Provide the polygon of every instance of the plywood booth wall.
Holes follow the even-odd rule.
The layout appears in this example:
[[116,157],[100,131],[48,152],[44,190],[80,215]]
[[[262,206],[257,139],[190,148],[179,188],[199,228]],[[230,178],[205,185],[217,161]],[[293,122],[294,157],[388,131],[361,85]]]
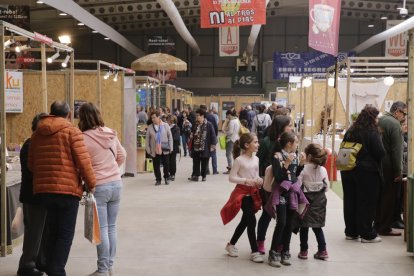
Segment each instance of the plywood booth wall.
[[211,103],[218,103],[219,121],[219,127],[221,127],[222,121],[224,120],[226,109],[223,116],[223,103],[228,102],[234,102],[236,110],[239,111],[241,107],[248,104],[257,103],[264,101],[264,97],[260,94],[261,95],[245,95],[247,96],[239,95],[222,95],[200,96],[193,96],[193,100],[192,105],[196,108],[203,104],[210,108]]
[[[7,144],[12,143],[21,143],[31,136],[31,121],[36,114],[42,111],[41,84],[41,72],[23,72],[23,113],[7,113],[6,117],[7,125]],[[103,73],[101,76],[102,85],[101,92],[101,111],[105,125],[116,130],[120,139],[122,139],[123,107],[123,75],[118,77],[118,81],[114,82],[111,80],[103,80]],[[98,105],[99,101],[99,95],[97,90],[98,82],[96,71],[87,71],[75,70],[75,100],[79,100],[90,101]],[[70,84],[69,83],[70,77],[69,72],[52,72],[47,72],[48,108],[56,100],[64,100],[68,101]],[[79,120],[75,120],[76,126]]]
[[[324,109],[325,99],[325,90],[326,92],[325,80],[314,80],[313,83],[314,95],[313,118],[311,117],[311,111],[312,87],[306,88],[305,94],[306,96],[306,109],[301,111],[305,113],[305,136],[311,136],[311,127],[306,125],[307,120],[313,120],[314,124],[312,134],[317,134],[321,126],[321,113]],[[390,88],[380,109],[381,112],[384,112],[385,101],[402,101],[406,102],[407,96],[407,80],[396,80],[394,84]],[[296,91],[289,91],[289,102],[292,106],[292,117],[295,118],[300,112],[300,89]],[[345,125],[346,119],[345,110],[338,94],[337,99],[337,110],[336,121],[340,124]],[[328,87],[328,104],[334,105],[334,101],[335,89],[332,87]],[[333,109],[331,113],[331,118],[333,118]]]

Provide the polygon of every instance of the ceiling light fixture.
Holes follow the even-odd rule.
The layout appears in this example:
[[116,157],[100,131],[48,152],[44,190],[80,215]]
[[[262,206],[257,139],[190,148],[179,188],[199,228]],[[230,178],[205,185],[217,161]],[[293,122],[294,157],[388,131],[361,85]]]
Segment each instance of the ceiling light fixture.
[[20,53],[22,51],[26,50],[30,48],[30,46],[24,45],[20,45],[15,47],[15,52]]
[[59,15],[62,16],[67,16],[68,14],[64,12],[60,12]]
[[64,68],[66,68],[70,58],[70,54],[68,53],[65,59],[62,63],[61,66]]
[[52,63],[55,59],[59,57],[60,53],[59,55],[59,51],[57,51],[54,55],[48,58],[47,57],[47,62],[50,63]]
[[379,19],[383,20],[387,20],[389,18],[387,16],[383,16]]
[[117,82],[118,78],[118,72],[117,70],[113,79],[114,82]]
[[375,26],[373,24],[369,24],[368,27],[369,28],[373,28]]
[[81,22],[77,23],[78,26],[84,26],[85,24]]
[[336,80],[332,77],[331,76],[328,80],[328,86],[333,87],[334,87],[335,81]]
[[106,40],[110,40],[111,39],[107,37],[103,38]]
[[387,76],[389,77],[385,77],[383,81],[384,81],[384,84],[388,86],[392,86],[394,83],[394,78],[391,76]]
[[39,0],[35,2],[38,4],[44,4],[44,2]]
[[71,37],[68,35],[62,35],[58,37],[58,38],[60,42],[60,43],[65,44],[70,44],[71,42]]
[[311,78],[305,78],[302,83],[305,88],[306,86],[306,88],[311,86],[312,85],[312,81]]
[[94,30],[92,30],[92,33],[98,33],[98,31]]
[[110,70],[104,75],[103,79],[104,78],[106,81],[110,76],[112,74]]
[[14,39],[12,38],[10,39],[5,42],[4,43],[4,48],[6,48],[10,46],[10,45],[15,43]]

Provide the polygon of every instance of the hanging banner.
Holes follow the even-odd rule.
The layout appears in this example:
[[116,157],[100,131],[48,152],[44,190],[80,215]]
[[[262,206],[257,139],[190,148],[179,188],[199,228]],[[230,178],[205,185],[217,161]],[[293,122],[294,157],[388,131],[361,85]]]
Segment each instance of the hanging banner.
[[266,0],[201,0],[200,4],[201,22],[201,28],[219,28],[227,26],[243,26],[259,24],[261,25],[266,24]]
[[[406,52],[408,37],[407,32],[404,32],[392,37],[390,37],[386,40],[385,55],[387,57],[395,57],[399,58],[408,56],[407,55],[407,50]],[[386,30],[387,29],[389,29],[397,25],[402,22],[404,21],[402,20],[387,20]]]
[[175,56],[176,54],[175,40],[173,37],[169,36],[148,36],[147,39],[147,49],[146,53],[148,54],[155,53],[164,53]]
[[309,22],[308,45],[312,48],[321,52],[337,56],[338,52],[339,28],[340,23],[341,1],[339,0],[309,0]]
[[23,72],[16,72],[6,71],[5,78],[5,95],[6,113],[23,113]]
[[219,28],[219,55],[224,57],[227,56],[239,56],[239,28],[238,26],[236,27],[227,27]]
[[281,80],[282,79],[288,79],[292,76],[299,76],[308,75],[314,73],[325,73],[327,68],[334,65],[337,59],[341,61],[349,56],[353,56],[356,54],[354,52],[346,53],[339,53],[337,58],[331,55],[325,53],[317,52],[307,52],[297,53],[275,52],[273,56],[273,79]]
[[[359,82],[351,81],[350,86],[350,97],[349,114],[358,113],[367,105],[371,105],[375,107],[380,110],[384,102],[386,96],[390,88],[390,86],[385,85],[382,79],[379,79],[375,81],[363,82]],[[347,79],[339,79],[338,84],[338,90],[342,104],[346,111],[347,84]]]

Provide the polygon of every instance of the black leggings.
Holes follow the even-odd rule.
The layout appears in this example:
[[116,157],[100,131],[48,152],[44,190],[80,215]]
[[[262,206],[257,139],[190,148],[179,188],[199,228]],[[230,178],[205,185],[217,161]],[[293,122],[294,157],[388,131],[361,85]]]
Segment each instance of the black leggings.
[[248,237],[252,252],[257,252],[258,248],[256,242],[256,233],[255,235],[256,219],[255,214],[253,206],[253,200],[251,196],[245,196],[242,201],[242,205],[241,207],[243,214],[240,222],[236,228],[232,238],[231,237],[230,244],[235,245],[247,227],[247,231]]
[[272,250],[279,252],[283,251],[286,252],[290,250],[290,244],[292,232],[291,222],[293,215],[294,210],[290,210],[287,205],[288,203],[284,204],[279,204],[276,209],[277,215],[277,221],[272,240],[271,249]]
[[[326,244],[324,234],[322,228],[312,228],[318,243],[318,251],[321,252],[326,250]],[[309,228],[307,227],[301,227],[300,230],[300,245],[301,251],[307,251],[308,249],[308,236]]]

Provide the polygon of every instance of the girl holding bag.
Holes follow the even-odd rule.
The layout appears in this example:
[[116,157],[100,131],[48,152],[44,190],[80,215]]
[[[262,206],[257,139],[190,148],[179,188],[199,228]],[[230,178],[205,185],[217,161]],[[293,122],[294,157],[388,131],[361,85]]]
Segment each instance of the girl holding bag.
[[94,104],[89,102],[82,105],[79,110],[79,128],[83,133],[85,144],[89,152],[97,182],[94,195],[96,200],[100,225],[101,239],[102,242],[97,246],[97,251],[98,259],[97,263],[98,269],[90,276],[102,276],[113,275],[113,265],[116,252],[117,237],[116,222],[119,209],[122,186],[121,174],[119,168],[125,161],[126,157],[126,152],[120,143],[115,131],[105,126],[99,110]]

